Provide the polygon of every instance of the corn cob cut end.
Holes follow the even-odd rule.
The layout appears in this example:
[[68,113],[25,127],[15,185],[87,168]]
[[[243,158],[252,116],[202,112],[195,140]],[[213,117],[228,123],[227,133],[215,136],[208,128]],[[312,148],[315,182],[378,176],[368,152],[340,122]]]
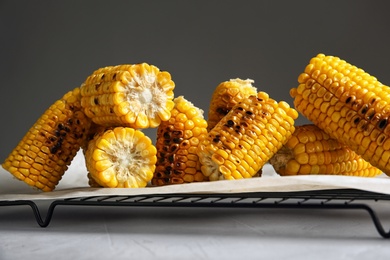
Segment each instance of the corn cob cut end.
[[123,126],[139,129],[144,128],[155,128],[163,121],[169,120],[170,115],[170,111],[174,106],[173,102],[175,85],[169,73],[165,71],[160,71],[156,66],[145,63],[129,65],[108,66],[94,71],[85,81],[81,86],[82,94],[82,105],[86,115],[92,119],[96,124],[110,127]]
[[283,147],[270,159],[270,163],[278,174],[282,176],[289,175],[342,175],[366,177],[374,177],[382,173],[379,169],[373,166],[351,150],[348,146],[344,145],[332,138],[317,126],[312,124],[308,125],[297,126],[293,135]]
[[211,100],[208,115],[208,121],[207,119],[208,127],[208,132],[230,111],[234,105],[236,105],[239,101],[252,95],[257,95],[257,89],[252,85],[254,81],[250,79],[245,80],[238,78],[234,79],[227,81],[220,83],[214,91]]
[[201,167],[196,150],[198,145],[207,135],[207,122],[203,116],[203,111],[187,100],[182,95],[174,99],[175,105],[171,112],[171,117],[167,122],[162,122],[158,128],[156,145],[157,149],[157,159],[156,168],[152,182],[153,185],[160,186],[170,184],[176,184],[196,182],[206,181],[208,179],[201,173]]
[[291,108],[285,101],[277,102],[269,97],[266,92],[260,92],[256,95],[243,100],[233,107],[231,111],[209,132],[208,138],[201,143],[198,148],[198,153],[202,166],[202,171],[211,181],[218,180],[229,180],[245,178],[250,178],[261,172],[263,166],[286,142],[294,131],[294,124],[298,114],[296,110]]
[[27,184],[43,191],[50,191],[54,190],[73,159],[80,148],[86,144],[87,135],[91,122],[82,111],[80,104],[80,89],[77,88],[65,94],[65,95],[50,106],[40,117],[29,130],[6,159],[2,165],[3,168],[11,173],[17,179],[23,181]]
[[152,178],[156,162],[156,149],[150,138],[141,131],[127,127],[116,127],[107,130],[95,135],[92,141],[89,142],[85,155],[86,165],[89,172],[90,185],[113,188],[134,188],[145,187]]

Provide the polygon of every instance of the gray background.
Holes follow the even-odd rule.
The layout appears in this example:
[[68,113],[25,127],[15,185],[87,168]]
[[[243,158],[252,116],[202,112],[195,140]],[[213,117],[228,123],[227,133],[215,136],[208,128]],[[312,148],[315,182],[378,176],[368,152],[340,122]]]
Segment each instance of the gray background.
[[[0,108],[2,120],[0,130],[0,161],[2,162],[31,126],[46,109],[66,92],[80,85],[91,72],[100,67],[125,63],[147,62],[170,72],[176,84],[175,95],[183,95],[196,105],[207,111],[212,92],[220,82],[237,77],[254,79],[256,87],[269,93],[272,98],[293,104],[288,89],[297,86],[297,78],[311,58],[320,52],[341,57],[373,74],[383,83],[390,84],[390,66],[389,1],[209,1],[32,1],[2,1],[0,3],[0,77],[1,81]],[[301,116],[296,124],[307,123],[306,119]],[[154,140],[154,129],[147,132]]]

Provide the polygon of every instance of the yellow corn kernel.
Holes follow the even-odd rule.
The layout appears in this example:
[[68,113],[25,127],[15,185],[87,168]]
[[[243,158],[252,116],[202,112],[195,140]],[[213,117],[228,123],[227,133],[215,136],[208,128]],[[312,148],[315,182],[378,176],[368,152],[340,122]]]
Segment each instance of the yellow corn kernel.
[[[389,121],[388,119],[390,112],[390,88],[378,81],[375,77],[337,57],[320,54],[311,59],[310,63],[302,74],[297,78],[300,85],[296,88],[291,89],[290,93],[293,98],[296,109],[329,135],[329,136],[347,146],[364,159],[390,176],[390,163],[384,162],[379,163],[383,154],[387,150],[390,133]],[[331,103],[326,110],[321,108],[325,101],[325,97],[331,97]],[[300,93],[301,85],[310,93],[309,98]],[[306,109],[310,104],[316,107],[310,112]],[[318,88],[321,88],[321,95],[318,94]],[[382,149],[375,152],[377,147],[382,147]],[[321,87],[315,88],[316,84]],[[364,138],[364,136],[369,136],[369,138]],[[378,154],[380,150],[382,154]]]
[[[379,169],[375,167],[354,152],[347,146],[342,144],[336,140],[331,138],[328,134],[313,124],[297,126],[291,138],[269,161],[277,173],[283,176],[288,175],[325,174],[344,175],[373,177],[383,173]],[[305,146],[305,149],[297,149],[297,146]],[[300,140],[306,143],[298,143],[294,140]],[[352,165],[360,166],[360,168],[352,167]]]
[[[205,176],[208,176],[211,181],[225,179],[232,180],[230,179],[248,178],[252,177],[259,173],[264,164],[273,156],[275,152],[283,146],[291,136],[294,131],[294,120],[298,117],[298,113],[286,103],[282,101],[279,103],[269,97],[267,93],[263,92],[259,92],[258,94],[242,100],[235,105],[226,116],[222,118],[214,128],[209,133],[208,137],[199,144],[197,152],[202,166],[201,170]],[[282,128],[284,128],[285,136],[275,135]],[[275,122],[285,121],[284,125]]]
[[243,80],[238,78],[234,79],[220,83],[214,91],[210,103],[208,117],[208,132],[230,111],[234,105],[236,105],[239,101],[252,95],[257,95],[257,89],[251,84],[255,81],[249,79]]
[[145,187],[152,178],[155,167],[157,151],[150,138],[145,136],[143,132],[127,127],[117,127],[97,132],[89,142],[84,152],[89,182],[90,186],[95,187],[124,188],[138,188]]
[[[18,179],[24,181],[29,185],[33,186],[43,191],[52,191],[57,185],[79,149],[87,143],[87,133],[91,124],[89,120],[82,111],[80,100],[81,100],[80,89],[77,88],[66,93],[63,97],[52,104],[34,124],[25,135],[2,164],[3,168],[8,171]],[[41,178],[44,169],[51,174],[52,178]]]
[[99,125],[112,127],[121,126],[140,128],[157,127],[163,121],[169,120],[170,112],[173,107],[173,92],[175,85],[169,73],[160,71],[157,67],[146,63],[140,63],[142,64],[110,66],[98,69],[91,74],[85,81],[80,88],[82,97],[81,104],[86,115],[91,118],[93,122]]
[[159,186],[170,184],[176,184],[192,182],[206,181],[208,178],[201,173],[201,165],[198,157],[196,153],[196,149],[198,145],[207,135],[207,122],[203,117],[203,111],[196,107],[182,96],[180,96],[174,99],[175,106],[172,110],[172,115],[169,120],[161,123],[157,130],[157,139],[156,143],[157,153],[157,159],[156,168],[151,184]]

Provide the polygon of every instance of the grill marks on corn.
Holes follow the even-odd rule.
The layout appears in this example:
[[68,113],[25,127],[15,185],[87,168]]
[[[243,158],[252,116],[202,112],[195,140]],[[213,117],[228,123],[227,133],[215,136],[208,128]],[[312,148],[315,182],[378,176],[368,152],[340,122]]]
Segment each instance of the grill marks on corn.
[[232,108],[235,105],[243,99],[248,97],[251,95],[257,95],[257,90],[252,84],[254,81],[250,79],[243,80],[238,78],[220,83],[214,91],[211,99],[208,116],[208,131],[210,131]]
[[290,94],[294,97],[294,104],[300,112],[334,138],[340,140],[365,159],[385,172],[390,173],[390,166],[388,150],[390,149],[390,126],[389,122],[390,110],[390,89],[375,78],[362,70],[336,57],[320,54],[312,59],[298,79],[299,86],[291,90]]
[[198,153],[202,166],[202,173],[211,180],[250,178],[254,176],[260,171],[262,167],[283,144],[287,141],[294,129],[294,121],[297,117],[298,113],[283,101],[278,103],[263,92],[259,92],[256,96],[251,96],[237,103],[226,116],[222,118],[219,122],[209,133],[208,138],[203,141],[198,147]]
[[87,136],[91,123],[89,119],[83,114],[80,104],[80,90],[77,88],[66,94],[59,100],[52,104],[34,124],[7,158],[3,164],[4,169],[8,170],[12,174],[18,179],[23,181],[28,184],[44,191],[50,191],[54,189],[67,169],[80,147],[85,146],[87,141]]
[[175,105],[171,112],[172,116],[167,122],[162,122],[158,129],[156,146],[158,151],[156,169],[151,184],[160,186],[163,185],[196,182],[208,180],[202,173],[200,164],[196,149],[198,145],[207,135],[207,123],[203,116],[203,111],[196,107],[182,96],[180,96],[174,99]]

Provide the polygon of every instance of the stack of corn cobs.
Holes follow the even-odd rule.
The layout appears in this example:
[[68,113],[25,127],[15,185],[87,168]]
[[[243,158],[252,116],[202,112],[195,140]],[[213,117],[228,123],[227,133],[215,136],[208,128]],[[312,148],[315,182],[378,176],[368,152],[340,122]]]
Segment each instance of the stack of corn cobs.
[[[269,162],[279,175],[328,174],[363,176],[377,176],[383,172],[390,175],[390,125],[388,119],[390,112],[390,88],[382,84],[373,76],[337,57],[320,54],[312,59],[298,79],[299,85],[290,91],[296,109],[292,108],[284,101],[277,102],[266,93],[258,90],[252,85],[252,80],[233,79],[222,83],[216,88],[211,99],[207,121],[204,117],[203,111],[182,96],[174,97],[175,86],[170,74],[146,63],[104,67],[93,72],[81,86],[67,93],[46,110],[6,159],[2,166],[18,179],[43,191],[53,191],[80,148],[84,152],[90,187],[131,188],[221,180],[231,180],[261,176],[263,166]],[[158,128],[155,146],[152,140],[141,131],[147,128]],[[310,120],[313,124],[294,126],[299,112]]]

